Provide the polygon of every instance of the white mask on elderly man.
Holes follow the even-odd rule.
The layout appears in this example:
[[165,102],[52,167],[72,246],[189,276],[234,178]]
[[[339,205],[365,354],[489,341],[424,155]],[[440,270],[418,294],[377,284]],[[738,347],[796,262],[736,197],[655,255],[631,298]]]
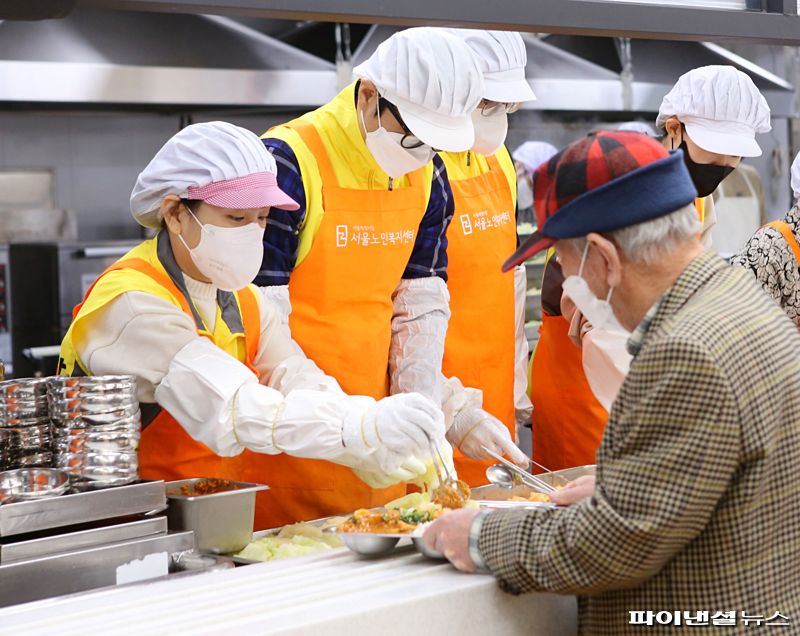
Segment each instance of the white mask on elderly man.
[[220,290],[233,292],[241,289],[253,281],[260,269],[263,258],[263,239],[264,229],[257,223],[250,223],[244,226],[227,228],[208,224],[202,224],[190,209],[190,214],[201,227],[201,236],[198,245],[191,249],[180,234],[180,239],[189,251],[192,260],[202,274],[208,278]]
[[432,160],[435,153],[429,145],[423,145],[416,148],[405,148],[401,145],[404,134],[390,132],[381,125],[380,116],[380,110],[378,106],[378,128],[374,131],[369,132],[366,127],[363,112],[359,112],[361,123],[365,133],[365,142],[369,151],[382,170],[391,178],[397,179],[424,166]]
[[496,153],[502,146],[506,138],[508,127],[508,119],[506,111],[502,108],[497,108],[496,111],[488,115],[483,115],[480,109],[476,109],[471,115],[475,133],[475,139],[472,147],[472,151],[486,156],[490,156]]
[[619,323],[613,311],[610,301],[613,291],[613,287],[610,288],[606,299],[600,299],[592,291],[582,274],[590,244],[587,242],[581,261],[578,274],[569,276],[565,279],[562,286],[565,294],[570,297],[577,307],[595,329],[617,330],[626,331],[624,327]]

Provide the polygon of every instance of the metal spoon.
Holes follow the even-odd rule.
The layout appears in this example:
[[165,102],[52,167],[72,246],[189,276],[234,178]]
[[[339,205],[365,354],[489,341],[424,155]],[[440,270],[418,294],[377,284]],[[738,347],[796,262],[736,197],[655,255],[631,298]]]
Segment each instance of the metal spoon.
[[485,472],[487,479],[494,485],[501,488],[510,489],[522,483],[521,479],[516,475],[514,475],[511,471],[501,464],[495,464],[487,468]]

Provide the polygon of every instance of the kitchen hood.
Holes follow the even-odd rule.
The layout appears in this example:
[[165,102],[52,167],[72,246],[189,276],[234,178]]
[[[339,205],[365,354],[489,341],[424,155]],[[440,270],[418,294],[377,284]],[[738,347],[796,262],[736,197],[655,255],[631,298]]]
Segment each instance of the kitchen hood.
[[323,104],[336,93],[335,65],[281,41],[257,29],[228,17],[89,10],[75,10],[65,19],[34,22],[0,21],[0,102],[13,103],[138,106],[176,105],[181,106],[309,107]]

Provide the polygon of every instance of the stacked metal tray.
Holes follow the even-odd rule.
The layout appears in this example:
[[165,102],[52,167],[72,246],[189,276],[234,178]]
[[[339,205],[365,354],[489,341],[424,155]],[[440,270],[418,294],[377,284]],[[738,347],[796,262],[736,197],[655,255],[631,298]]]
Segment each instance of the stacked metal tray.
[[29,467],[46,467],[51,465],[53,460],[52,445],[52,430],[49,415],[46,378],[26,378],[0,382],[0,470],[4,470]]

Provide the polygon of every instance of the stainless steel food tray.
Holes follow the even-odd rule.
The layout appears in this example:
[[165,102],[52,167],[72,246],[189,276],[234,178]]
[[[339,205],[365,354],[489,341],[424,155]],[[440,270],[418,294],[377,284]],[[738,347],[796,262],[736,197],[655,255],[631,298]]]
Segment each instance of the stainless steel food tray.
[[99,546],[161,534],[167,535],[167,519],[163,515],[155,517],[72,532],[16,541],[6,539],[0,547],[0,564],[19,561]]
[[0,505],[0,537],[8,536],[85,523],[98,520],[138,514],[166,508],[165,486],[163,481],[151,481],[101,490],[92,491],[33,501],[5,504]]

